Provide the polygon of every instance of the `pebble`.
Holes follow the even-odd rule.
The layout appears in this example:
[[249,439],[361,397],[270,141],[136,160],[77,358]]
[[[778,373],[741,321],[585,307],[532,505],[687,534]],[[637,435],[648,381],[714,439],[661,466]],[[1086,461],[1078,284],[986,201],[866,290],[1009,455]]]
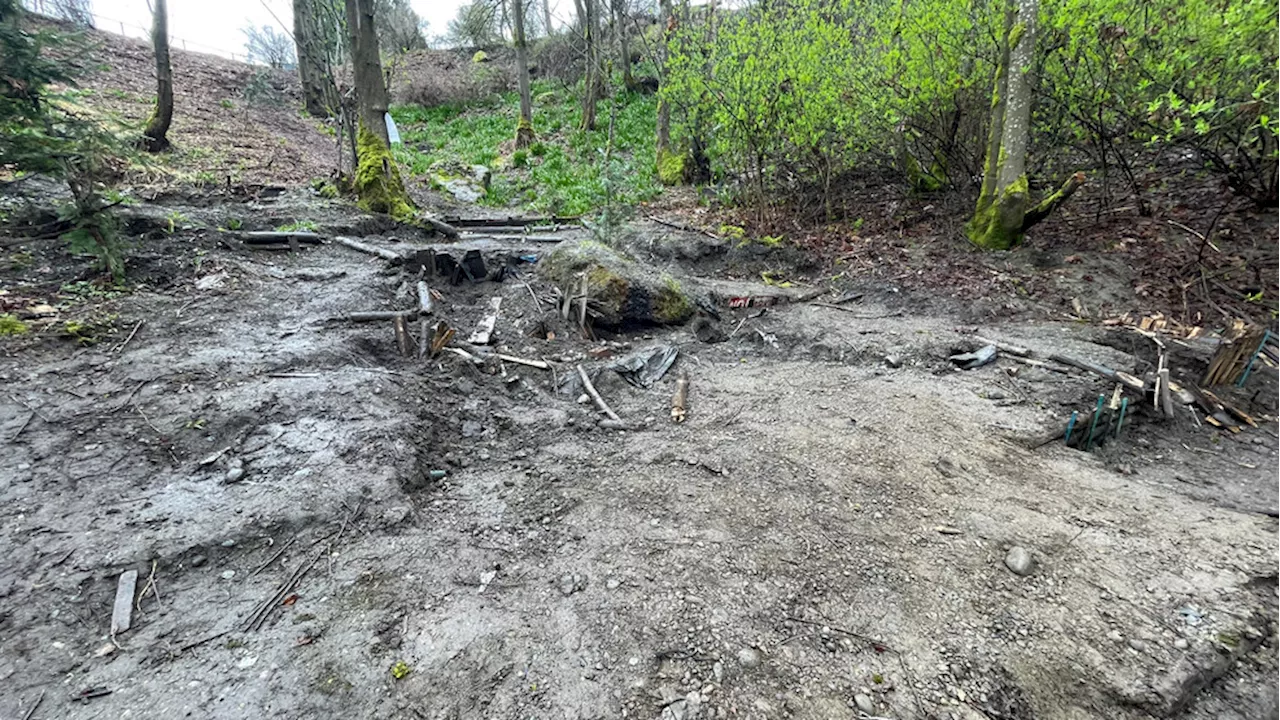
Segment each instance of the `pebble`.
[[621,579],[615,578],[611,578],[607,581],[606,585],[609,590],[614,590],[620,587],[622,583]]
[[1138,652],[1145,652],[1147,648],[1146,642],[1137,638],[1130,638],[1128,641],[1128,646],[1132,649]]
[[195,567],[200,567],[206,562],[207,558],[202,555],[196,555],[191,558],[189,562],[190,566]]
[[873,714],[876,708],[872,699],[867,695],[859,693],[854,695],[854,703],[861,712],[869,715]]
[[901,357],[892,354],[884,357],[884,364],[891,368],[900,368],[903,363]]
[[1028,576],[1035,570],[1035,561],[1033,556],[1027,549],[1020,546],[1013,546],[1005,556],[1004,563],[1009,570],[1015,574],[1021,576]]
[[233,547],[236,545],[236,541],[233,539],[229,539],[222,541],[221,546],[227,548]]
[[759,666],[762,660],[760,652],[754,648],[743,648],[737,654],[737,660],[743,667],[752,668]]
[[1184,638],[1178,638],[1173,641],[1173,646],[1177,649],[1182,650],[1186,650],[1189,646],[1189,642]]
[[257,658],[254,656],[247,656],[237,661],[237,668],[242,669],[246,669],[253,666],[257,662]]
[[1113,641],[1118,643],[1123,641],[1125,636],[1117,630],[1113,630],[1107,633],[1107,638]]
[[222,579],[226,580],[230,580],[234,578],[237,573],[233,570],[226,570],[221,573]]
[[234,484],[244,479],[246,472],[243,467],[232,467],[227,471],[224,481],[227,484]]

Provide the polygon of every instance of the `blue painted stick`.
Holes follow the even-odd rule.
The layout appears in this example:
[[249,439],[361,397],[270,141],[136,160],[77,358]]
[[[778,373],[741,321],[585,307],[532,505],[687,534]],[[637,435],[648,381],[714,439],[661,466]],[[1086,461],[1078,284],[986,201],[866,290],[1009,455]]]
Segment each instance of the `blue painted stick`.
[[1064,444],[1069,444],[1074,426],[1077,420],[1078,415],[1077,411],[1073,411],[1069,420],[1066,430]]
[[1125,416],[1129,400],[1127,397],[1122,399],[1118,420],[1115,432],[1115,437],[1119,436]]
[[1091,448],[1093,437],[1105,400],[1105,395],[1099,395],[1089,432],[1084,448],[1086,452]]

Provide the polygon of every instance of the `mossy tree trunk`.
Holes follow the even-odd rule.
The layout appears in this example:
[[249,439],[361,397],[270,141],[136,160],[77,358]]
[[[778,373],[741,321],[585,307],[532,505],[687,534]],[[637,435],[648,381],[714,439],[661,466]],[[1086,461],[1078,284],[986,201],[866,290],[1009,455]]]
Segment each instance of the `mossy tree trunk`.
[[520,103],[515,142],[516,148],[525,148],[532,144],[534,137],[532,121],[532,109],[528,63],[528,50],[525,29],[526,11],[527,7],[526,0],[510,0],[513,23],[513,38],[516,50],[517,68],[517,77]]
[[292,0],[294,36],[298,70],[305,110],[314,117],[325,118],[338,114],[337,92],[325,45],[325,35],[321,28],[314,5],[317,0]]
[[143,133],[143,145],[149,152],[160,152],[171,146],[166,136],[172,122],[173,110],[173,86],[167,18],[167,0],[155,0],[151,7],[153,15],[153,25],[151,35],[155,58],[157,83],[157,94],[156,107]]
[[405,189],[390,149],[386,119],[388,98],[381,65],[377,36],[374,24],[374,0],[346,0],[347,21],[350,36],[359,123],[357,138],[357,166],[354,186],[360,207],[371,212],[385,213],[403,219],[410,219],[414,215],[412,203]]
[[968,236],[978,246],[989,249],[1008,249],[1021,241],[1024,217],[1029,205],[1028,183],[1025,171],[1030,128],[1031,84],[1038,0],[1007,0],[1004,35],[1001,42],[1001,61],[996,72],[983,181],[974,216],[967,225]]

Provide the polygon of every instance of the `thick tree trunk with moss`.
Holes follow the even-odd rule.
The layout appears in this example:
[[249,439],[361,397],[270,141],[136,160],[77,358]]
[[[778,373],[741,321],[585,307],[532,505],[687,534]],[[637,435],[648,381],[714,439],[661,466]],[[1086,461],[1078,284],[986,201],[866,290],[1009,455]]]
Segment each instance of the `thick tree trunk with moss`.
[[1001,44],[1001,64],[997,71],[993,91],[992,112],[983,182],[974,216],[967,225],[968,236],[978,246],[990,249],[1008,249],[1022,241],[1023,222],[1030,203],[1025,167],[1030,128],[1031,78],[1038,7],[1038,0],[1008,0],[1004,37]]
[[351,43],[359,123],[357,142],[358,165],[354,181],[359,206],[368,211],[389,214],[398,218],[409,219],[414,215],[413,206],[405,189],[390,149],[385,118],[388,102],[374,23],[374,0],[346,0],[348,27]]
[[143,145],[149,152],[160,152],[171,146],[166,136],[172,122],[173,108],[173,87],[167,19],[167,0],[155,0],[153,10],[153,24],[151,36],[155,56],[157,85],[157,98],[155,110],[144,131]]
[[316,0],[293,0],[293,24],[298,73],[306,111],[314,117],[325,118],[337,113],[338,98],[334,80],[326,58],[326,50],[323,46],[324,40],[313,5]]
[[515,143],[517,148],[525,148],[532,144],[534,137],[532,122],[532,110],[528,64],[528,52],[525,25],[526,0],[511,0],[511,10],[513,21],[513,37],[516,50],[518,87],[520,100],[520,111],[516,131]]

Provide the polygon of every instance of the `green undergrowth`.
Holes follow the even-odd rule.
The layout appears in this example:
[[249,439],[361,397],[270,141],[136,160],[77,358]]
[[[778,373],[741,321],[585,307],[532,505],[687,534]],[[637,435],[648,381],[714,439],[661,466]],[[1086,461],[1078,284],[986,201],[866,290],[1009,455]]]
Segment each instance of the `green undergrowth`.
[[611,183],[615,204],[630,205],[654,198],[662,189],[655,172],[655,97],[625,92],[617,97],[618,106],[611,166],[604,168],[610,111],[608,98],[598,105],[598,128],[593,131],[580,131],[581,105],[572,94],[554,91],[549,84],[538,82],[533,85],[535,141],[529,148],[517,151],[513,146],[518,114],[518,94],[509,92],[488,102],[469,106],[398,106],[391,109],[404,143],[395,152],[401,167],[417,181],[424,179],[434,186],[466,173],[468,167],[482,164],[494,171],[489,189],[481,203],[492,207],[518,207],[532,211],[570,215],[587,214],[606,205]]

